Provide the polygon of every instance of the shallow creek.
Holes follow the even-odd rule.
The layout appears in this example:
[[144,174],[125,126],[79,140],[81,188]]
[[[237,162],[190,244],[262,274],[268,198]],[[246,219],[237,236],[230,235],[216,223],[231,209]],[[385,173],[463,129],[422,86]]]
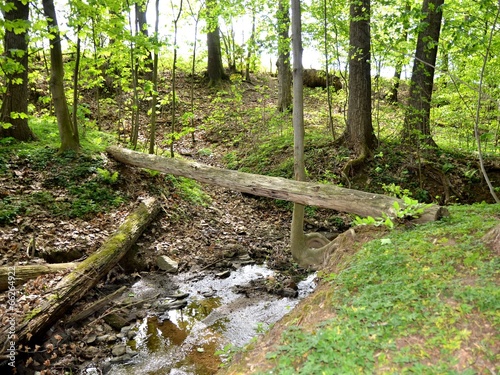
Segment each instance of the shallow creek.
[[[315,275],[311,275],[306,279],[298,284],[299,294],[297,298],[280,297],[261,291],[244,294],[235,292],[235,287],[247,285],[252,282],[273,277],[274,272],[263,265],[245,265],[222,278],[210,273],[186,273],[168,277],[171,283],[177,286],[177,295],[190,294],[181,303],[185,304],[184,309],[168,310],[161,313],[156,312],[137,322],[135,338],[126,342],[131,351],[139,353],[130,362],[112,365],[109,374],[115,375],[138,374],[195,374],[200,375],[215,374],[221,362],[221,357],[215,353],[231,346],[240,347],[246,344],[260,332],[276,322],[297,305],[300,300],[315,289]],[[132,292],[137,298],[146,298],[163,293],[165,287],[156,277],[142,279],[133,285]],[[158,298],[152,305],[157,306],[162,304],[162,297]]]

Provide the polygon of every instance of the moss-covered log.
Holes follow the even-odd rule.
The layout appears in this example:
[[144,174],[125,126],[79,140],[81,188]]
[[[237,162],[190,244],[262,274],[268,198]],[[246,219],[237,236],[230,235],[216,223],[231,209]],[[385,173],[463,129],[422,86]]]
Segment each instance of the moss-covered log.
[[[202,182],[212,184],[255,195],[294,202],[306,205],[333,209],[342,212],[352,213],[364,217],[370,216],[375,217],[381,217],[384,213],[392,216],[394,210],[393,205],[396,200],[402,208],[405,204],[399,199],[379,194],[365,192],[357,190],[344,188],[333,185],[298,181],[281,178],[246,173],[209,166],[195,162],[141,153],[119,147],[113,146],[107,149],[108,153],[117,160],[124,163],[175,175],[187,177]],[[434,205],[426,209],[423,215],[413,221],[420,223],[437,220],[447,213],[445,208]]]
[[[136,241],[160,210],[160,204],[154,199],[149,197],[135,211],[131,213],[113,235],[109,237],[97,251],[76,266],[72,272],[67,275],[57,284],[53,293],[46,298],[45,302],[34,310],[26,314],[25,321],[16,326],[16,344],[26,343],[43,334],[56,322],[61,318],[63,314],[94,287],[119,261]],[[3,329],[0,333],[0,339],[2,343],[9,343],[7,329]]]
[[74,268],[78,263],[57,263],[55,264],[42,264],[22,265],[13,267],[11,266],[4,266],[0,267],[0,291],[4,291],[8,289],[8,275],[12,273],[15,274],[15,285],[19,285],[29,280],[45,274],[55,273],[61,271],[65,271]]

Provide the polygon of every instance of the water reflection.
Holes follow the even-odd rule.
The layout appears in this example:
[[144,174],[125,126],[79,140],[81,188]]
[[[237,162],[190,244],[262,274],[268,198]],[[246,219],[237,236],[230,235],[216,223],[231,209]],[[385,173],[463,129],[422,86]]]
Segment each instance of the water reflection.
[[[273,271],[263,266],[249,265],[233,272],[227,278],[221,279],[209,274],[184,274],[175,276],[172,282],[180,286],[181,292],[188,292],[190,296],[186,307],[181,310],[170,310],[161,314],[151,315],[139,322],[136,337],[127,344],[139,353],[130,364],[114,365],[110,373],[114,375],[137,374],[193,374],[204,375],[215,374],[221,361],[215,353],[226,345],[231,344],[238,347],[246,344],[256,335],[256,331],[267,327],[280,319],[298,303],[299,299],[280,298],[263,293],[250,297],[242,296],[232,291],[232,286],[245,284],[253,280],[265,278],[273,275]],[[302,298],[314,289],[314,275],[299,284],[299,294]],[[150,292],[161,292],[164,281],[158,282],[156,291],[152,280],[142,280],[141,284],[132,286],[136,289],[146,286]]]

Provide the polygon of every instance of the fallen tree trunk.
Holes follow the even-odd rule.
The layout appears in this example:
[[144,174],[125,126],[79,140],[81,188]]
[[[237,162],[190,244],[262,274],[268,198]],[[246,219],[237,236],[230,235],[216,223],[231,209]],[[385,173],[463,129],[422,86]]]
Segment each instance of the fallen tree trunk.
[[61,271],[65,271],[75,267],[78,263],[56,263],[54,264],[38,264],[15,266],[4,266],[0,267],[0,292],[8,289],[8,275],[12,273],[15,274],[15,285],[19,285],[29,280],[45,274],[54,273]]
[[[404,207],[403,201],[393,197],[351,189],[344,188],[333,185],[291,180],[283,178],[252,174],[213,167],[199,163],[137,152],[115,146],[107,147],[107,152],[114,158],[120,162],[139,167],[151,169],[170,174],[187,177],[202,182],[212,184],[255,195],[294,202],[306,205],[333,209],[338,211],[351,213],[364,217],[370,216],[375,217],[381,217],[384,213],[390,216],[394,214],[393,202],[398,202],[400,206]],[[447,210],[442,207],[434,205],[425,210],[423,214],[413,222],[421,223],[440,219],[443,216],[447,215]]]
[[[17,337],[15,341],[16,345],[30,342],[30,340],[43,334],[56,322],[60,319],[67,309],[71,307],[94,287],[99,281],[104,276],[114,267],[136,241],[145,229],[160,210],[160,205],[154,198],[148,198],[134,212],[129,215],[124,223],[105,242],[98,250],[86,259],[78,264],[72,272],[64,277],[56,286],[54,292],[48,296],[42,305],[25,315],[25,320],[16,327],[15,333]],[[7,328],[0,332],[0,341],[6,345],[13,340]],[[4,347],[2,352],[6,352]]]

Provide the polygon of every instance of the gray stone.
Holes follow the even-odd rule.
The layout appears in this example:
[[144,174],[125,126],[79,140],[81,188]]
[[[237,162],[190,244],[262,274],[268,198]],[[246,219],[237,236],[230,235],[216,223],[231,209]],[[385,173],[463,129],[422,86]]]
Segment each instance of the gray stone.
[[160,269],[165,271],[169,273],[176,273],[178,270],[178,263],[167,256],[163,255],[162,255],[157,258],[157,265]]
[[116,357],[118,357],[124,355],[126,352],[126,345],[121,344],[113,347],[112,351],[112,355]]

